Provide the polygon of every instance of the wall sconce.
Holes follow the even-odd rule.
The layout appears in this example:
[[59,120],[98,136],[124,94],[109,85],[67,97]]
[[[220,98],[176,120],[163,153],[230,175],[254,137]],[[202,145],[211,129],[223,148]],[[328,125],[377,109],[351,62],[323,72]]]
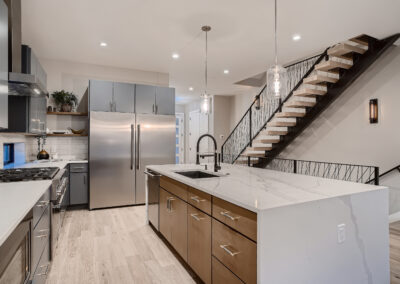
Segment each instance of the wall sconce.
[[258,110],[259,110],[261,105],[261,101],[260,96],[256,96],[255,99],[255,109]]
[[370,99],[369,104],[369,119],[371,124],[378,123],[378,99]]

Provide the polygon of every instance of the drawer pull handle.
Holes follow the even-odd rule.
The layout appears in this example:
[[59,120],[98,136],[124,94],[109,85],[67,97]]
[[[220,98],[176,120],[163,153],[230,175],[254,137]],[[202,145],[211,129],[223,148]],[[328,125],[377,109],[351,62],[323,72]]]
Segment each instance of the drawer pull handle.
[[44,234],[35,236],[37,238],[44,238],[48,236],[47,234]]
[[241,252],[235,251],[234,251],[228,248],[229,247],[231,246],[229,245],[220,245],[221,248],[225,250],[228,254],[232,256],[232,257],[240,253]]
[[48,273],[49,268],[49,264],[45,265],[40,266],[40,268],[42,268],[46,267],[46,270],[45,268],[44,272],[36,274],[38,276],[47,275]]
[[41,208],[46,207],[49,203],[49,201],[40,201],[39,204],[36,205],[36,206]]
[[221,212],[220,213],[220,214],[232,220],[233,221],[237,220],[241,217],[234,217],[229,214],[231,212],[227,211],[223,211]]
[[173,201],[176,199],[172,197],[168,197],[167,200],[167,206],[168,212],[172,212],[173,210],[172,205],[172,201]]
[[199,199],[199,197],[197,196],[191,196],[190,198],[198,203],[206,201],[203,199]]
[[199,214],[190,214],[192,218],[193,217],[196,221],[200,221],[206,218],[202,217],[198,217]]

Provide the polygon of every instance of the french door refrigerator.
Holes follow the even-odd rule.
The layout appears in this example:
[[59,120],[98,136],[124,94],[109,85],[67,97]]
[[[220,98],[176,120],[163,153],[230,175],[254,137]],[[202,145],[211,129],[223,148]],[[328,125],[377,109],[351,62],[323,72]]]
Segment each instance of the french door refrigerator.
[[[117,100],[111,103],[105,102],[106,111],[102,111],[99,103],[96,110],[90,109],[89,154],[89,172],[90,178],[89,205],[90,209],[104,208],[140,204],[145,204],[145,166],[152,164],[175,164],[176,126],[175,115],[170,114],[166,115],[150,113],[141,113],[140,109],[135,108],[136,112],[117,112],[124,107],[119,105]],[[114,96],[117,89],[114,82],[114,87],[108,87],[107,82],[98,81],[100,88],[109,92],[113,92],[113,100],[123,95]],[[90,84],[93,94],[96,89],[92,80]],[[123,105],[126,107],[133,99],[129,97],[129,102],[125,101]],[[89,100],[94,100],[90,97],[94,95],[89,93]],[[125,91],[129,90],[128,86],[124,86]],[[97,92],[97,99],[102,98]]]

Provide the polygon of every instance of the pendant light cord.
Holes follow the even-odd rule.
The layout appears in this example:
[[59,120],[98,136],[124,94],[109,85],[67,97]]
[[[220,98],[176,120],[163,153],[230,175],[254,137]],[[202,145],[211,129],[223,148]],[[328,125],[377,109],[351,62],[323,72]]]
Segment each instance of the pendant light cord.
[[208,33],[209,32],[205,31],[206,44],[205,45],[205,93],[207,96],[208,78],[207,80],[208,74],[208,63],[207,65],[208,59]]
[[274,1],[275,5],[275,16],[274,29],[274,33],[275,49],[275,63],[276,67],[278,65],[277,48],[277,0]]

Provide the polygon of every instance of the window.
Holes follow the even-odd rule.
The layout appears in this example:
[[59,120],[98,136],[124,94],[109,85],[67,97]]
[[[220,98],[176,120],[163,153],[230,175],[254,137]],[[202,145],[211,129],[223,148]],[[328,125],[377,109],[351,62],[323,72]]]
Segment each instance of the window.
[[14,162],[14,156],[15,158],[14,149],[14,144],[10,143],[5,143],[3,146],[3,162],[4,168],[7,168],[7,166],[12,165]]

